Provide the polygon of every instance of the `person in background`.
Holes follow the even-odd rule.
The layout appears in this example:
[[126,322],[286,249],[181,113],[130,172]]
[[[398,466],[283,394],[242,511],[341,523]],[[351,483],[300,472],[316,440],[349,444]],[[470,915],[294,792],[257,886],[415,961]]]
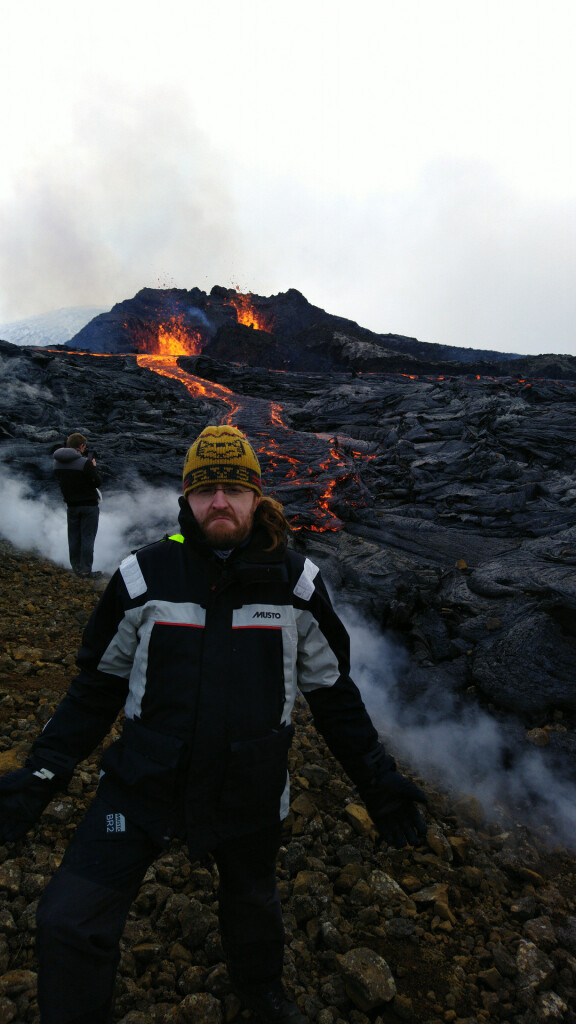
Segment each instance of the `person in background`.
[[40,901],[37,914],[38,994],[42,1024],[109,1024],[120,943],[128,912],[149,866],[174,839],[185,841],[193,862],[210,852],[219,872],[219,922],[230,982],[242,1001],[263,1024],[306,1024],[306,1018],[282,986],[284,930],[275,871],[282,824],[289,810],[288,754],[295,728],[290,719],[298,692],[305,697],[317,728],[363,798],[380,836],[391,845],[417,844],[427,828],[417,804],[427,800],[423,792],[399,771],[384,749],[350,673],[349,636],[335,612],[317,565],[287,546],[288,525],[280,503],[262,493],[261,469],[251,444],[239,430],[228,425],[205,428],[185,455],[178,532],[127,556],[112,577],[86,627],[77,661],[79,673],[30,751],[25,767],[0,778],[0,843],[18,839],[30,829],[53,796],[67,786],[75,767],[105,738],[122,707],[125,713],[122,736],[105,749],[96,795]]
[[53,454],[54,471],[67,507],[67,519],[69,556],[73,572],[80,577],[99,578],[103,573],[92,571],[94,545],[98,527],[101,479],[96,467],[95,457],[89,457],[84,454],[87,446],[87,439],[78,431],[68,437],[65,447],[58,448]]

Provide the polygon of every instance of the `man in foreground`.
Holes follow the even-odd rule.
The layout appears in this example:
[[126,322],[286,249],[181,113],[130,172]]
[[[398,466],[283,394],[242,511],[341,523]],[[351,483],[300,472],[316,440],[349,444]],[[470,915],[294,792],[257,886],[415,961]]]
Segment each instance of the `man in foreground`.
[[381,836],[394,846],[417,842],[426,827],[416,804],[425,794],[400,774],[384,751],[349,672],[349,637],[332,607],[317,566],[287,547],[287,525],[280,504],[262,494],[260,467],[252,447],[236,427],[206,427],[186,453],[179,521],[181,532],[126,558],[110,581],[85,630],[78,658],[79,674],[33,747],[25,768],[0,779],[0,843],[23,836],[55,794],[67,785],[74,769],[104,738],[123,706],[126,714],[122,737],[105,750],[97,794],[38,906],[38,992],[42,1024],[107,1024],[111,1020],[114,984],[123,925],[148,867],[174,837],[186,840],[193,861],[210,851],[218,866],[220,925],[231,985],[263,1024],[307,1024],[282,987],[284,932],[275,871],[282,821],[289,809],[287,762],[293,731],[291,714],[298,688],[309,704],[315,724],[359,790]]
[[92,573],[94,545],[98,527],[101,478],[96,468],[96,458],[84,456],[88,441],[80,432],[74,432],[67,439],[66,446],[57,449],[53,455],[54,472],[67,506],[67,517],[69,556],[73,572],[77,575],[92,578],[102,576],[100,572]]

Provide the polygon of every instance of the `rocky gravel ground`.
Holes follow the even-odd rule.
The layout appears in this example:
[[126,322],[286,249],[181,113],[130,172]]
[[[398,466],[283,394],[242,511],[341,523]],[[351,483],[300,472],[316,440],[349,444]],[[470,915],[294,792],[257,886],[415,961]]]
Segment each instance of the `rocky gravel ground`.
[[[278,875],[287,931],[285,981],[303,1011],[315,1024],[470,1024],[489,1020],[518,1023],[576,1022],[576,854],[556,845],[550,831],[531,832],[510,822],[486,823],[482,806],[467,794],[439,792],[417,778],[429,794],[428,832],[424,846],[399,852],[378,845],[369,819],[348,782],[314,730],[304,704],[296,712],[297,732],[292,754],[292,806],[279,859]],[[251,1019],[229,988],[217,926],[217,875],[211,859],[190,864],[183,846],[174,845],[152,866],[133,908],[123,940],[115,1019],[123,1024],[220,1024]],[[103,583],[78,580],[62,568],[0,544],[0,723],[0,772],[21,766],[31,743],[71,679],[80,635]],[[34,944],[35,906],[95,788],[99,751],[77,770],[67,795],[52,802],[36,829],[24,840],[0,848],[0,1024],[38,1022]]]

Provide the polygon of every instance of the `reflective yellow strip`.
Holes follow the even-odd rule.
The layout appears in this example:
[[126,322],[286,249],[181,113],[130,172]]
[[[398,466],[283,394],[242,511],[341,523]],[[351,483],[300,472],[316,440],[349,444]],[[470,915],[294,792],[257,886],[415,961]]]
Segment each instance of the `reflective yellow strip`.
[[171,535],[168,539],[182,543],[184,542],[184,538],[182,534],[174,534],[176,535]]

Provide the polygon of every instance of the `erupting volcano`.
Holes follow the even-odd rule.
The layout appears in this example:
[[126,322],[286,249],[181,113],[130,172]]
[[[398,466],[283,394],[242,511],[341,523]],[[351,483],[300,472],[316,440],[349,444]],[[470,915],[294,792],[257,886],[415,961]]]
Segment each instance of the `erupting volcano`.
[[301,318],[294,321],[293,313],[278,318],[276,309],[277,301],[232,289],[213,288],[209,295],[196,289],[188,291],[177,289],[144,289],[132,299],[118,304],[110,311],[94,318],[69,343],[69,348],[103,354],[124,353],[143,353],[161,355],[195,355],[225,338],[227,344],[237,344],[238,338],[234,331],[248,328],[254,347],[258,349],[257,335],[266,335],[269,344],[277,322],[299,327]]
[[518,377],[574,380],[576,376],[576,358],[568,356],[530,357],[427,343],[401,335],[376,333],[313,305],[295,288],[269,297],[215,285],[209,293],[197,289],[143,289],[132,298],[115,305],[109,312],[98,315],[71,339],[67,346],[71,349],[107,354],[134,353],[177,355],[194,355],[200,353],[227,363],[239,362],[249,366],[309,373],[404,373],[411,377],[426,375],[450,377],[468,375],[484,378]]

